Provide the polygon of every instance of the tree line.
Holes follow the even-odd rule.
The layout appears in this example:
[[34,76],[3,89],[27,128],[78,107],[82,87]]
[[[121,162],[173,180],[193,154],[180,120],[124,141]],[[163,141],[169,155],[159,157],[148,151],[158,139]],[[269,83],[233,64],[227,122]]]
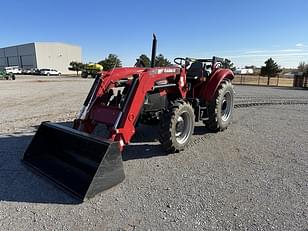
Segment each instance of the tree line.
[[[122,67],[122,62],[116,54],[110,54],[102,60],[98,62],[97,63],[103,66],[103,70],[108,71],[113,69],[114,68]],[[77,72],[77,76],[82,70],[86,69],[88,64],[85,64],[80,62],[72,61],[70,64],[69,70]],[[170,61],[161,54],[160,54],[156,56],[155,61],[155,66],[161,66],[159,67],[167,66],[171,66],[172,64]],[[137,60],[135,65],[141,65],[145,67],[150,67],[151,63],[151,62],[150,58],[146,55],[145,54],[141,54],[136,60]]]
[[[282,70],[276,62],[272,58],[268,58],[264,63],[265,65],[261,67],[260,75],[268,77],[267,83],[269,86],[270,78],[278,75]],[[114,68],[122,67],[122,62],[116,54],[110,54],[102,60],[96,63],[102,65],[104,70],[108,71]],[[151,61],[149,57],[145,54],[141,54],[136,60],[135,66],[146,67],[151,67]],[[173,64],[166,58],[165,58],[163,54],[158,54],[155,59],[155,66],[163,67],[166,66],[170,66]],[[80,71],[86,69],[88,64],[84,64],[80,62],[73,61],[70,64],[69,70],[76,71],[78,76]],[[298,67],[298,71],[302,72],[304,76],[308,76],[308,65],[304,62],[300,62]],[[225,59],[221,67],[230,69],[234,71],[235,67],[233,63],[229,59]]]
[[[113,69],[114,68],[122,67],[122,62],[116,54],[109,54],[106,58],[98,62],[97,63],[103,66],[103,70],[108,71]],[[141,54],[136,60],[135,66],[144,67],[149,67],[151,66],[151,62],[150,58],[146,55],[145,54]],[[156,56],[155,61],[155,66],[157,67],[161,67],[172,66],[173,64],[166,58],[165,58],[163,54],[160,54]],[[89,64],[85,64],[80,62],[72,61],[70,64],[69,70],[78,72],[77,73],[77,77],[82,70],[86,69]],[[223,63],[222,62],[222,67],[230,69],[234,71],[235,67],[233,63],[229,59],[225,59]]]

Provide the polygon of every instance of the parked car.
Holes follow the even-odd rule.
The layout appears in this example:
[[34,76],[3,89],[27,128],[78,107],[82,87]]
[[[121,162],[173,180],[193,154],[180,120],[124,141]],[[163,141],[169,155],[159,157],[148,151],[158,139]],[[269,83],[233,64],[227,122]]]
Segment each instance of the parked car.
[[238,68],[240,69],[236,69],[234,72],[234,74],[243,75],[245,75],[252,74],[250,75],[254,74],[254,70],[251,68]]
[[39,69],[37,68],[31,68],[30,70],[30,74],[33,75],[40,75],[41,73]]
[[31,74],[31,70],[29,69],[23,69],[22,72],[22,74]]
[[43,75],[51,76],[52,75],[58,75],[58,76],[62,74],[58,71],[54,69],[40,69],[40,74]]
[[8,67],[5,67],[4,69],[6,73],[11,74],[9,73],[14,74],[22,74],[22,70],[23,69],[19,68],[19,66],[12,66]]

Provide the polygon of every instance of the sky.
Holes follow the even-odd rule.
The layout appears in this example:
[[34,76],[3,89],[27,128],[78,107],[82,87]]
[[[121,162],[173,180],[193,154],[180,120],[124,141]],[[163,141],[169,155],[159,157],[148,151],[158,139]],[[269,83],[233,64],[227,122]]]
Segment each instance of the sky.
[[176,57],[210,58],[214,55],[230,59],[238,67],[249,65],[262,66],[265,60],[271,57],[282,67],[297,67],[300,61],[308,62],[308,0],[239,0],[235,1],[225,0],[216,1],[200,0],[175,0],[171,1],[165,0],[148,1],[136,0],[125,1],[117,0],[106,1],[102,0],[81,1],[61,0],[10,0],[1,2],[1,14],[0,47],[31,42],[61,42],[80,45],[84,62],[96,62],[102,60],[110,53],[117,54],[122,61],[124,66],[132,66],[140,54],[146,54],[150,57],[151,50],[152,34],[156,33],[158,40],[158,53],[161,53],[171,61]]

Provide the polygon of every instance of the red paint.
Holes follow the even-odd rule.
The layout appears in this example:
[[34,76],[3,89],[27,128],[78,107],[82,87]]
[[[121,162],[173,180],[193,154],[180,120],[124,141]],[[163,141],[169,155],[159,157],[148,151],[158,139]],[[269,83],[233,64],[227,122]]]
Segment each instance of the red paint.
[[97,104],[92,107],[92,108],[89,115],[89,118],[96,121],[97,122],[105,124],[110,126],[114,124],[120,112],[121,111],[117,108],[104,106]]
[[[101,73],[101,80],[99,88],[92,103],[89,107],[86,119],[81,122],[85,131],[90,133],[95,127],[97,123],[103,123],[110,127],[110,134],[109,139],[116,141],[120,141],[123,143],[128,144],[135,132],[135,125],[143,105],[146,94],[151,91],[156,82],[162,80],[166,80],[177,84],[177,86],[160,90],[160,96],[171,94],[176,95],[180,98],[186,98],[186,94],[192,98],[197,97],[204,101],[210,101],[214,95],[221,81],[226,78],[232,80],[234,77],[232,71],[224,69],[219,69],[213,70],[213,73],[209,79],[201,78],[193,85],[188,93],[188,85],[186,81],[186,71],[184,68],[176,67],[135,68],[118,68],[105,73],[105,71]],[[108,89],[115,86],[116,82],[122,79],[128,79],[128,83],[132,84],[133,78],[137,79],[135,90],[131,93],[131,97],[125,110],[114,107],[103,105],[108,95]],[[122,112],[121,120],[117,120],[120,116]]]
[[217,69],[212,75],[211,77],[206,84],[204,84],[202,88],[202,92],[203,98],[207,101],[211,101],[213,98],[218,87],[223,79],[228,79],[232,80],[234,77],[234,75],[232,71],[228,69]]

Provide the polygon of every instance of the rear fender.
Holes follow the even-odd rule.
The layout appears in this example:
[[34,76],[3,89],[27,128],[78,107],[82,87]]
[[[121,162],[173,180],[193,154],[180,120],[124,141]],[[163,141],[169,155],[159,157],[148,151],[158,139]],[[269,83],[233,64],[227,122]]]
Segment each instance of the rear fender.
[[217,69],[213,75],[211,77],[207,83],[202,90],[203,94],[203,99],[208,102],[212,101],[213,98],[217,89],[220,84],[224,79],[228,79],[230,80],[234,79],[234,75],[232,71],[228,69]]

